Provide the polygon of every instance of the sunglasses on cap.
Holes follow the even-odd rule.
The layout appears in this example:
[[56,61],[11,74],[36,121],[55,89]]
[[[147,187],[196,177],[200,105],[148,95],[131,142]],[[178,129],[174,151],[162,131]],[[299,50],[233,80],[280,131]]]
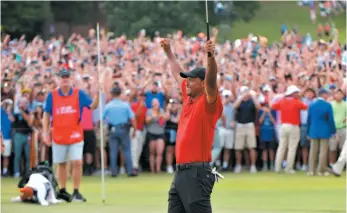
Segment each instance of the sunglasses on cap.
[[61,76],[61,78],[66,79],[70,78],[70,75],[65,75]]

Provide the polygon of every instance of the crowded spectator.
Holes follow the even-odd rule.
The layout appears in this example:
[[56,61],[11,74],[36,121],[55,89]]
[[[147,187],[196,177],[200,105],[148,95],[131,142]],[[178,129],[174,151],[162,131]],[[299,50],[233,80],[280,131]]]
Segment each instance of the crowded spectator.
[[134,138],[132,138],[131,149],[133,168],[135,171],[139,172],[140,167],[139,163],[146,137],[145,123],[146,119],[147,112],[146,103],[146,94],[140,91],[138,93],[137,100],[133,103],[132,103],[131,107],[135,115],[136,123],[136,129],[132,128],[132,132],[135,130],[136,134]]
[[[223,164],[222,165],[223,170],[227,170],[229,166],[230,157],[231,151],[234,146],[235,132],[236,123],[235,122],[235,115],[233,101],[234,103],[234,97],[232,96],[232,92],[229,90],[225,90],[222,92],[223,102],[224,102],[223,109],[223,113],[221,119],[221,124],[220,126],[217,122],[217,127],[219,126],[219,130],[220,144],[221,148],[224,148],[223,160]],[[216,166],[220,166],[220,160],[217,160],[216,165]]]
[[330,149],[329,158],[329,162],[331,166],[336,160],[337,152],[339,149],[341,152],[344,143],[346,139],[346,120],[347,116],[346,109],[346,103],[343,99],[344,95],[344,92],[340,89],[338,89],[335,93],[335,99],[331,103],[333,111],[333,116],[336,128],[336,137],[332,138],[331,139],[329,143],[329,151]]
[[[134,118],[134,114],[130,107],[128,103],[120,99],[122,92],[121,88],[115,86],[111,92],[113,96],[113,100],[106,104],[105,109],[103,116],[103,120],[107,120],[108,126],[109,135],[108,139],[110,148],[110,157],[111,173],[112,177],[117,177],[118,173],[117,168],[117,162],[118,158],[119,146],[121,146],[124,154],[125,155],[127,172],[129,177],[133,177],[137,175],[136,171],[133,171],[133,167],[132,163],[131,152],[130,130],[129,123],[131,120],[132,127],[136,130],[136,122]],[[136,131],[133,131],[131,136],[132,138],[136,136]]]
[[[88,91],[88,84],[91,89],[89,96],[94,96],[95,79],[100,75],[102,84],[102,107],[92,111],[93,125],[89,121],[85,129],[89,131],[93,130],[96,135],[96,146],[86,147],[85,151],[89,153],[84,166],[84,173],[89,175],[96,167],[96,174],[100,174],[102,151],[104,155],[105,175],[111,174],[108,168],[115,156],[109,140],[108,119],[103,121],[103,147],[101,147],[100,122],[100,110],[105,111],[104,106],[115,101],[110,91],[115,87],[121,88],[122,93],[118,98],[130,106],[136,122],[136,138],[130,130],[131,149],[132,167],[136,172],[147,169],[150,152],[150,145],[160,148],[154,157],[161,161],[166,158],[160,165],[159,170],[166,165],[167,172],[171,173],[175,163],[174,151],[175,131],[179,117],[179,111],[182,98],[180,91],[180,84],[176,84],[170,71],[175,66],[169,58],[176,57],[186,70],[191,69],[196,66],[203,66],[207,61],[203,48],[206,38],[203,32],[194,37],[185,36],[181,31],[168,35],[172,40],[173,55],[166,57],[158,57],[164,54],[160,47],[158,35],[152,40],[141,33],[138,38],[130,39],[124,35],[120,37],[110,37],[100,33],[100,70],[97,70],[96,31],[91,29],[88,38],[74,33],[69,39],[54,35],[46,41],[37,36],[31,41],[20,39],[11,43],[8,35],[2,44],[2,100],[9,99],[13,101],[13,113],[18,115],[20,111],[18,104],[22,98],[28,99],[27,108],[33,119],[31,138],[35,138],[40,129],[40,107],[46,107],[44,101],[50,93],[56,89],[60,80],[56,75],[62,68],[70,69],[71,86]],[[338,43],[338,32],[331,23],[328,40],[315,41],[311,35],[300,36],[300,29],[284,27],[281,41],[272,43],[263,36],[250,35],[232,42],[216,43],[216,59],[218,67],[218,86],[225,105],[223,115],[216,129],[214,149],[218,151],[216,165],[227,170],[235,166],[234,160],[236,156],[235,172],[240,172],[243,166],[241,149],[250,148],[250,155],[244,150],[244,159],[246,166],[250,165],[252,172],[261,167],[261,162],[255,165],[256,147],[259,143],[260,153],[266,148],[270,148],[267,163],[271,170],[271,150],[275,147],[271,138],[263,138],[268,129],[268,119],[273,123],[268,113],[261,111],[260,103],[263,109],[287,99],[286,92],[294,85],[301,90],[302,102],[308,105],[314,101],[315,95],[321,87],[328,89],[330,93],[327,101],[333,101],[334,117],[336,126],[344,128],[342,115],[335,115],[345,107],[339,104],[339,95],[346,99],[345,93],[346,45]],[[302,165],[303,171],[308,166],[307,157],[310,142],[305,131],[307,112],[299,110],[298,121],[292,129],[288,129],[287,135],[294,136],[298,145],[300,139],[301,157],[296,163]],[[165,112],[170,111],[170,118],[159,125],[162,142],[150,142],[153,125],[145,123],[145,119],[154,99],[159,101],[160,108]],[[272,109],[270,113],[275,121],[274,130],[281,150],[285,144],[279,135],[288,123],[296,117],[281,110]],[[33,146],[39,143],[41,159],[49,159],[52,153],[40,138],[30,141],[28,136],[25,143]],[[123,148],[117,154],[121,153],[121,167],[130,166]],[[90,118],[90,112],[82,110],[81,122],[84,123],[84,116]],[[215,40],[219,31],[213,28],[211,38]],[[295,156],[296,150],[293,142],[290,156]],[[337,145],[335,158],[334,152],[330,155],[334,162],[339,150]],[[290,157],[286,163],[294,164],[295,157]],[[279,159],[277,164],[279,169],[284,161]],[[321,29],[322,37],[325,32],[323,23]],[[296,124],[302,130],[296,133]],[[329,146],[336,145],[332,138]],[[237,102],[244,98],[248,101],[241,101],[239,107]],[[265,121],[258,122],[263,114]],[[341,136],[337,144],[344,142]],[[12,51],[16,54],[15,58],[11,56]],[[13,173],[9,167],[7,174]],[[16,141],[12,140],[13,148]],[[128,126],[129,120],[124,120]],[[170,98],[174,104],[170,105]],[[275,159],[279,157],[278,152]]]
[[1,104],[1,132],[2,144],[4,147],[4,149],[2,153],[3,159],[2,164],[3,162],[3,167],[2,174],[7,177],[8,173],[9,158],[11,155],[12,149],[11,130],[11,126],[13,121],[14,123],[14,119],[12,113],[13,105],[13,101],[10,99],[5,99]]
[[272,172],[274,169],[275,149],[277,145],[276,140],[275,126],[276,112],[273,110],[271,110],[267,102],[266,102],[262,104],[262,107],[259,113],[260,133],[260,149],[262,150],[262,154],[263,166],[262,171],[269,171],[269,167]]
[[334,121],[333,112],[331,104],[327,100],[329,96],[329,93],[326,89],[322,88],[319,91],[319,98],[311,104],[308,110],[307,126],[308,128],[308,135],[311,141],[311,147],[309,157],[309,166],[308,175],[310,176],[314,175],[316,167],[316,161],[318,155],[319,157],[318,166],[317,171],[319,176],[328,175],[327,166],[329,139],[336,134],[336,129]]
[[280,173],[282,166],[282,162],[287,155],[287,166],[285,170],[286,172],[292,174],[296,172],[293,168],[296,154],[296,152],[300,137],[300,130],[299,126],[300,122],[300,110],[304,110],[308,107],[298,99],[300,90],[294,85],[290,85],[287,89],[285,95],[286,97],[276,103],[272,104],[271,108],[280,111],[281,121],[280,135],[279,142],[279,146],[277,150],[275,164],[275,171]]
[[167,173],[168,173],[172,174],[174,171],[173,162],[175,154],[176,134],[177,136],[178,125],[181,113],[181,105],[178,99],[170,99],[169,102],[169,106],[168,104],[167,109],[170,115],[170,117],[167,121],[165,129],[166,129],[166,135],[165,133],[167,143],[166,154],[166,161]]
[[[165,122],[170,119],[170,107],[166,111],[160,107],[160,103],[158,99],[154,98],[152,101],[152,107],[148,110],[146,115],[147,131],[147,136],[149,143],[149,150],[150,154],[149,158],[150,162],[150,169],[153,174],[155,172],[160,173],[161,169],[163,154],[165,147]],[[171,107],[172,109],[172,105],[168,105]]]
[[258,172],[255,165],[256,161],[256,152],[255,150],[257,146],[255,131],[256,113],[257,109],[260,109],[260,106],[255,96],[254,91],[250,91],[248,87],[242,86],[240,89],[240,94],[238,100],[235,101],[234,107],[236,111],[236,139],[235,137],[236,163],[235,172],[237,173],[241,172],[242,168],[241,163],[242,157],[241,152],[246,148],[248,148],[250,152],[250,157],[251,165],[250,172],[253,173]]
[[25,174],[29,174],[30,164],[30,149],[28,141],[29,140],[29,136],[32,131],[31,127],[32,123],[32,119],[29,113],[29,109],[28,107],[29,103],[27,97],[21,97],[18,102],[19,113],[14,114],[14,118],[12,126],[14,130],[13,144],[14,150],[14,176],[18,178],[23,174],[20,170],[22,152],[24,152],[25,160]]

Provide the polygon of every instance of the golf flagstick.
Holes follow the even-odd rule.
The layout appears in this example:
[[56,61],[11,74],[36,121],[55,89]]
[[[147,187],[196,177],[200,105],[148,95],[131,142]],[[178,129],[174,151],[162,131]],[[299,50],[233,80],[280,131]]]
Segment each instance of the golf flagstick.
[[[102,201],[104,204],[105,200],[105,177],[104,158],[104,151],[103,147],[104,147],[103,128],[103,121],[102,117],[103,113],[102,99],[102,93],[100,88],[99,90],[99,103],[100,123],[100,144],[101,164],[101,179],[102,197]],[[99,23],[97,23],[97,63],[98,61],[97,65],[98,79],[99,79],[97,83],[98,83],[100,87],[102,85],[100,81],[101,80],[100,73],[100,36]]]
[[[206,29],[207,41],[210,40],[209,28],[209,24],[208,11],[208,5],[207,0],[205,0],[205,4],[206,18]],[[211,53],[209,51],[208,53],[208,57],[211,57]]]

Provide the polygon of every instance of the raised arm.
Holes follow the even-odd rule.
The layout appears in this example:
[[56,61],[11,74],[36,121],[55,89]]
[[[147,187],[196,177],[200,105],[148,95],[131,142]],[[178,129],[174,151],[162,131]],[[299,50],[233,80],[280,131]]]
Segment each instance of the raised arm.
[[169,39],[162,39],[160,42],[160,44],[164,51],[168,59],[169,64],[171,69],[171,72],[178,84],[181,85],[183,80],[180,76],[180,72],[181,72],[185,71],[183,69],[176,59],[176,58],[173,52],[172,52]]
[[205,90],[207,97],[207,98],[208,103],[215,103],[218,94],[217,81],[217,64],[215,58],[214,52],[215,48],[215,44],[210,40],[208,41],[207,41],[205,49],[206,51],[206,53],[211,53],[211,56],[208,57],[208,64],[206,72],[205,81]]

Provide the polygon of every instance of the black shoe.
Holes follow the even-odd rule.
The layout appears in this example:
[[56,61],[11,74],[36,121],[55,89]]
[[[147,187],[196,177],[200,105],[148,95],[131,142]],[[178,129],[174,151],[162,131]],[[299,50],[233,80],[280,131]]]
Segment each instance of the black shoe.
[[127,176],[129,177],[137,177],[139,175],[136,173],[132,173]]
[[340,174],[336,173],[330,165],[329,164],[327,171],[328,169],[328,172],[336,176],[336,177],[340,177]]
[[116,178],[117,176],[117,174],[112,174],[111,177]]
[[67,202],[71,202],[72,200],[72,196],[64,190],[60,190],[57,194],[57,199],[65,200]]
[[86,199],[77,191],[78,192],[74,192],[72,197],[72,201],[77,202],[86,202]]

